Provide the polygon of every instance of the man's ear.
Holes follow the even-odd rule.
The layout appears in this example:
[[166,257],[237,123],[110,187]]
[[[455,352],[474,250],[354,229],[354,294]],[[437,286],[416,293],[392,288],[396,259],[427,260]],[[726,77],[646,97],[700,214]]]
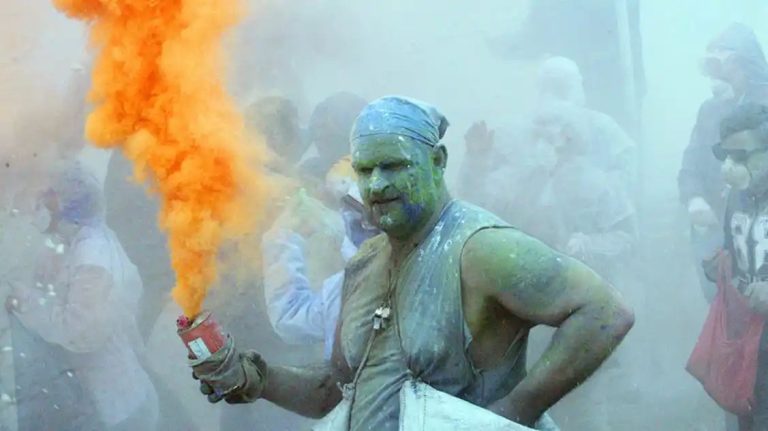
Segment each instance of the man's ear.
[[438,145],[432,149],[432,158],[434,166],[444,171],[447,165],[448,156],[446,147],[443,145]]

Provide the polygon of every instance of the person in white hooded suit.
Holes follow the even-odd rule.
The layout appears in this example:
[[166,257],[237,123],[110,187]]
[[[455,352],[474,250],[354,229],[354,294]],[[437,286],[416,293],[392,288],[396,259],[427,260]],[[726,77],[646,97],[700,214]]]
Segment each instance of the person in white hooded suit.
[[[142,293],[142,282],[135,265],[129,260],[114,233],[105,224],[102,190],[98,180],[78,163],[58,175],[40,201],[50,211],[51,221],[48,231],[50,247],[38,262],[33,286],[16,286],[6,305],[28,330],[51,344],[64,349],[64,357],[72,369],[66,373],[83,387],[83,402],[92,403],[103,430],[153,430],[158,418],[157,397],[153,384],[140,362],[142,346],[136,322],[137,305]],[[49,408],[58,408],[52,399]]]

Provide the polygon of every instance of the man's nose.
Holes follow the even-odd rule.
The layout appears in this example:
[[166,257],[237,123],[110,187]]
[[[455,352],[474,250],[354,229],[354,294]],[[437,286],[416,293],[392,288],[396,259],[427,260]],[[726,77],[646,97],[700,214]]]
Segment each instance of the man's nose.
[[370,182],[370,191],[374,194],[381,193],[389,186],[389,182],[386,177],[383,173],[380,168],[376,167],[373,171],[371,175]]

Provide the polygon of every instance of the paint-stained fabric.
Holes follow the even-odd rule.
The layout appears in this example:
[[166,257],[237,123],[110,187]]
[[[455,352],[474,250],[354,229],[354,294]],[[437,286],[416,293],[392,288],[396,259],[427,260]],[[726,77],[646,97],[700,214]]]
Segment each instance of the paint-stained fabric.
[[330,358],[340,306],[340,296],[343,279],[343,270],[324,280],[319,291],[314,291],[306,274],[306,266],[305,239],[298,234],[284,229],[274,229],[265,235],[262,244],[264,259],[264,293],[269,318],[273,328],[283,341],[293,344],[308,344],[324,342],[324,358]]
[[[509,226],[492,214],[464,202],[455,201],[444,209],[439,221],[425,240],[407,256],[406,260],[392,272],[393,292],[392,297],[393,315],[390,324],[375,337],[370,356],[358,382],[351,420],[351,431],[386,431],[398,429],[400,388],[410,376],[426,383],[438,390],[481,406],[486,406],[508,394],[524,375],[526,338],[522,337],[510,348],[498,367],[480,371],[473,366],[467,350],[472,338],[463,315],[460,273],[461,253],[466,242],[473,234],[484,228]],[[355,370],[360,364],[371,329],[371,318],[375,309],[383,304],[389,292],[391,248],[385,236],[381,235],[366,242],[347,267],[342,304],[341,348],[348,364]]]
[[395,96],[388,96],[376,100],[367,105],[356,119],[352,129],[350,140],[353,145],[360,139],[367,137],[379,135],[396,135],[408,137],[430,146],[435,146],[443,136],[449,124],[446,118],[434,107],[426,103],[405,97]]

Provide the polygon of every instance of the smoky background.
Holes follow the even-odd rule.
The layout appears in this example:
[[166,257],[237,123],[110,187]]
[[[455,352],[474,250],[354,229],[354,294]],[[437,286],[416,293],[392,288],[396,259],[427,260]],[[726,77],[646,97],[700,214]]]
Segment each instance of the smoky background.
[[[449,150],[448,177],[452,187],[461,181],[459,169],[466,156],[463,136],[472,123],[483,119],[491,128],[507,126],[527,116],[536,104],[536,75],[544,56],[518,60],[497,50],[498,43],[509,38],[524,24],[534,0],[425,1],[351,2],[341,0],[251,1],[247,18],[226,40],[230,55],[228,71],[230,91],[242,108],[264,96],[277,95],[289,98],[296,104],[302,124],[306,124],[315,105],[332,93],[346,90],[370,100],[386,94],[401,94],[425,100],[440,108],[451,123],[444,141]],[[632,303],[638,314],[637,325],[625,344],[640,365],[636,368],[642,383],[635,404],[645,421],[637,429],[722,429],[723,413],[683,368],[706,316],[707,303],[699,287],[688,243],[689,222],[678,198],[676,176],[700,104],[711,95],[709,83],[697,65],[709,40],[734,20],[752,26],[761,42],[768,42],[768,31],[763,24],[768,18],[768,6],[757,0],[728,1],[639,1],[639,30],[645,86],[637,101],[637,123],[630,127],[638,148],[639,185],[635,196],[641,240],[632,266],[633,289],[641,291],[639,303]],[[14,162],[0,175],[3,211],[14,206],[12,195],[54,164],[55,131],[78,107],[72,98],[72,79],[87,67],[86,27],[61,15],[45,0],[5,1],[0,8],[0,144],[3,157]],[[173,362],[183,363],[183,357],[162,347],[175,342],[172,321],[159,322],[153,331],[167,331],[148,344],[149,351],[158,349],[153,362],[158,374],[168,374],[168,389],[175,394],[184,409],[161,414],[190,416],[201,429],[218,429],[222,406],[210,406],[198,395],[191,379],[183,380]],[[243,417],[243,429],[256,422],[265,429],[287,429],[286,415],[276,414],[273,407],[260,402],[257,415]],[[80,157],[102,180],[106,179],[111,152],[85,148]],[[316,349],[283,345],[271,338],[268,349],[285,349],[264,354],[300,363],[303,356],[317,353]],[[626,103],[623,92],[606,89],[606,93],[586,92],[587,107],[596,97]],[[16,251],[3,242],[0,262],[15,262]],[[30,149],[41,157],[27,164]],[[606,9],[627,2],[604,1]],[[143,279],[145,287],[159,280]],[[586,40],[582,49],[592,49]],[[489,181],[487,188],[500,187]]]

